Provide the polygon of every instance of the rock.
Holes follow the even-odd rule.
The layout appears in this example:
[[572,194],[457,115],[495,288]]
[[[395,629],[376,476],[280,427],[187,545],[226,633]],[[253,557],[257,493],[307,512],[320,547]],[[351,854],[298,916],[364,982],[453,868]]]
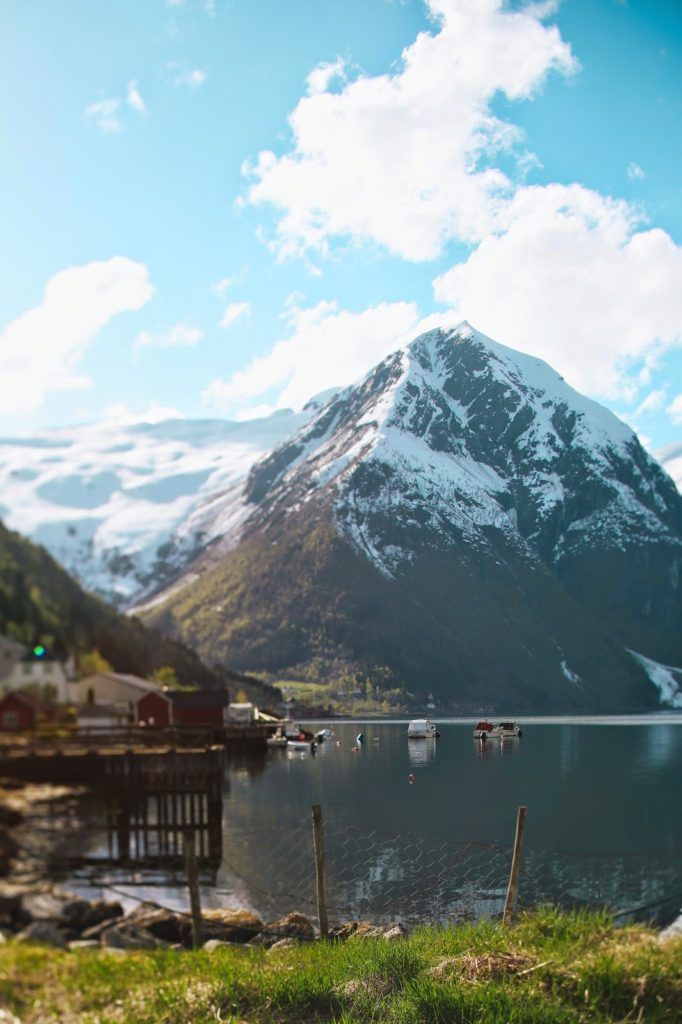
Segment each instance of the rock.
[[0,895],[0,921],[5,922],[10,924],[15,922],[20,916],[22,901],[22,897],[20,893],[4,893]]
[[304,915],[294,912],[264,926],[261,934],[257,936],[255,943],[260,945],[271,946],[280,938],[290,938],[305,941],[315,940],[315,931],[313,925],[309,919]]
[[92,939],[100,939],[103,934],[108,930],[112,928],[120,922],[120,919],[116,918],[111,918],[100,922],[93,926],[83,930],[80,937],[87,940]]
[[20,812],[3,804],[0,804],[0,827],[14,828],[20,824],[22,820],[22,816]]
[[63,949],[67,949],[67,941],[63,931],[53,921],[34,921],[28,925],[17,934],[16,940],[21,942],[28,941],[42,943],[52,945]]
[[[226,908],[217,908],[203,911],[202,916],[204,939],[216,939],[228,942],[239,943],[245,943],[254,939],[263,929],[263,922],[259,917],[250,911]],[[186,945],[191,945],[192,939],[192,924],[190,918],[184,918],[181,922],[181,936]]]
[[388,941],[394,941],[407,937],[409,933],[407,929],[401,923],[397,923],[384,931],[383,938]]
[[210,952],[224,948],[243,948],[244,943],[231,942],[219,939],[210,939],[204,943],[202,947],[201,947],[203,951]]
[[90,904],[88,900],[82,899],[72,899],[62,905],[62,910],[60,920],[66,925],[80,932],[85,926],[83,922],[90,908]]
[[167,943],[151,934],[141,927],[118,925],[105,931],[102,935],[102,945],[107,948],[125,950],[147,950],[168,947]]
[[285,937],[274,942],[274,944],[269,947],[269,952],[276,950],[288,949],[296,946],[296,940],[291,937]]
[[20,1019],[15,1016],[9,1011],[0,1007],[0,1024],[21,1024]]
[[80,939],[78,940],[73,940],[68,942],[68,948],[70,951],[80,949],[86,949],[90,948],[99,949],[101,944],[95,939],[84,940]]
[[121,921],[121,927],[128,929],[141,930],[166,943],[174,943],[183,942],[183,936],[187,923],[187,919],[169,910],[153,907],[148,904],[142,904]]
[[112,922],[116,919],[122,917],[124,913],[122,906],[119,902],[108,902],[100,900],[89,903],[79,923],[80,931],[84,931],[104,922]]
[[41,892],[31,892],[23,894],[21,900],[21,917],[30,922],[45,921],[59,921],[62,917],[64,907],[68,899],[52,891],[45,891]]
[[329,938],[334,941],[346,941],[351,938],[378,938],[387,936],[387,931],[391,931],[396,927],[402,928],[402,926],[389,926],[388,929],[384,926],[377,926],[369,922],[357,921],[352,921],[331,930],[329,934]]

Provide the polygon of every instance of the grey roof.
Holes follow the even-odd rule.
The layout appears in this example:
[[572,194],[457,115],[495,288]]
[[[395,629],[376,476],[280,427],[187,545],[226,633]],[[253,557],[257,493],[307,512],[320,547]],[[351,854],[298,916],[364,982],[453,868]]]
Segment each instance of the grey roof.
[[229,703],[229,694],[227,690],[211,689],[202,689],[200,690],[176,691],[168,691],[167,695],[175,706],[191,708],[226,708]]
[[99,678],[104,677],[115,682],[119,682],[146,692],[162,692],[161,687],[155,682],[144,679],[131,674],[118,673],[114,672],[96,672],[79,680],[80,684],[86,683],[90,679]]

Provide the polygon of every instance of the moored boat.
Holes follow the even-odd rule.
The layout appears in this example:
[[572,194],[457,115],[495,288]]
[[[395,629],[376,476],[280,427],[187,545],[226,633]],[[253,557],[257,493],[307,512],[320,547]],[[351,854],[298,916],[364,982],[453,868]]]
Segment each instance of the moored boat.
[[510,738],[520,738],[522,735],[522,731],[517,722],[509,721],[499,723],[496,727],[496,733],[501,739]]
[[485,741],[489,737],[495,735],[495,726],[490,722],[486,720],[480,720],[474,728],[473,733],[474,738]]
[[407,734],[409,739],[421,739],[438,738],[440,734],[435,724],[427,719],[415,719],[410,722],[408,726],[408,730]]

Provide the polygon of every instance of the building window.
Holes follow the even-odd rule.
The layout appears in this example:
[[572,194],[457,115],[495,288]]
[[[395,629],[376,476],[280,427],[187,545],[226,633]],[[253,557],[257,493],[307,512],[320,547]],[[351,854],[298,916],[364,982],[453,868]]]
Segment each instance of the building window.
[[2,715],[2,727],[5,729],[16,729],[19,725],[19,715],[17,711],[11,710],[5,710]]

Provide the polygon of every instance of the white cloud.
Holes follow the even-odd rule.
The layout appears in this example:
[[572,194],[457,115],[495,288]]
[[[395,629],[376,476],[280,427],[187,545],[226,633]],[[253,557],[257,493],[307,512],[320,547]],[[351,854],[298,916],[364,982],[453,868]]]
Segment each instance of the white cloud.
[[291,335],[276,344],[267,354],[252,361],[246,369],[236,373],[226,381],[214,380],[201,395],[204,403],[222,412],[246,414],[254,400],[275,391],[277,408],[300,407],[313,395],[333,386],[341,386],[350,383],[417,333],[418,313],[414,303],[384,303],[358,313],[338,309],[336,302],[323,301],[310,308],[291,307],[288,312]]
[[91,120],[99,130],[107,134],[112,133],[119,132],[122,127],[120,116],[120,100],[116,97],[90,103],[85,109],[85,116]]
[[102,419],[106,423],[119,426],[141,423],[157,423],[173,419],[186,419],[185,414],[174,408],[153,403],[143,412],[134,412],[123,402],[117,402],[105,407]]
[[195,346],[204,336],[204,331],[199,328],[185,322],[181,322],[164,331],[153,332],[146,330],[139,333],[134,342],[135,349],[146,347],[156,347],[167,348]]
[[101,329],[117,314],[140,309],[153,295],[146,266],[122,257],[115,258],[66,269],[53,276],[47,284],[42,304],[31,309],[8,325],[0,336],[0,412],[10,415],[31,412],[39,408],[51,391],[87,387],[88,379],[76,374],[75,368],[90,343]]
[[338,58],[333,62],[322,63],[313,69],[308,76],[306,82],[309,95],[316,95],[326,92],[333,81],[346,78],[345,62],[342,58]]
[[220,324],[221,327],[228,328],[239,319],[251,314],[251,302],[244,301],[229,304],[226,309]]
[[638,417],[645,413],[656,411],[662,408],[665,403],[667,395],[667,389],[663,388],[652,391],[642,400],[633,414],[633,417]]
[[201,69],[194,69],[187,71],[181,72],[175,75],[172,80],[172,84],[176,86],[184,86],[189,88],[195,90],[203,85],[207,77],[207,72]]
[[643,180],[646,176],[645,171],[634,161],[629,163],[627,170],[627,175],[630,180]]
[[237,283],[237,278],[233,277],[224,277],[214,284],[211,289],[214,292],[218,294],[222,294]]
[[131,80],[128,84],[126,97],[128,105],[135,111],[140,114],[145,114],[147,111],[147,106],[139,91],[136,80]]
[[505,207],[499,222],[500,233],[488,236],[469,257],[435,280],[435,295],[484,332],[502,342],[544,358],[580,390],[601,396],[632,398],[649,377],[650,371],[664,350],[682,341],[682,251],[661,228],[642,229],[632,208],[580,186],[523,187]]
[[551,69],[569,75],[578,65],[556,27],[541,24],[548,5],[511,10],[500,0],[427,0],[427,7],[439,25],[433,33],[423,32],[403,51],[401,69],[394,74],[357,77],[335,93],[328,88],[342,68],[340,63],[320,65],[308,78],[309,95],[302,97],[289,118],[293,136],[292,150],[280,157],[269,151],[260,152],[255,166],[245,168],[251,179],[246,199],[253,204],[270,204],[282,211],[274,245],[281,257],[314,248],[325,251],[334,236],[369,239],[410,260],[434,259],[449,238],[477,241],[489,231],[498,201],[512,185],[507,176],[490,164],[496,152],[513,149],[521,134],[513,125],[492,115],[490,102],[500,92],[513,101],[528,98],[540,88]]
[[675,424],[682,424],[682,393],[677,395],[669,405],[666,410]]

